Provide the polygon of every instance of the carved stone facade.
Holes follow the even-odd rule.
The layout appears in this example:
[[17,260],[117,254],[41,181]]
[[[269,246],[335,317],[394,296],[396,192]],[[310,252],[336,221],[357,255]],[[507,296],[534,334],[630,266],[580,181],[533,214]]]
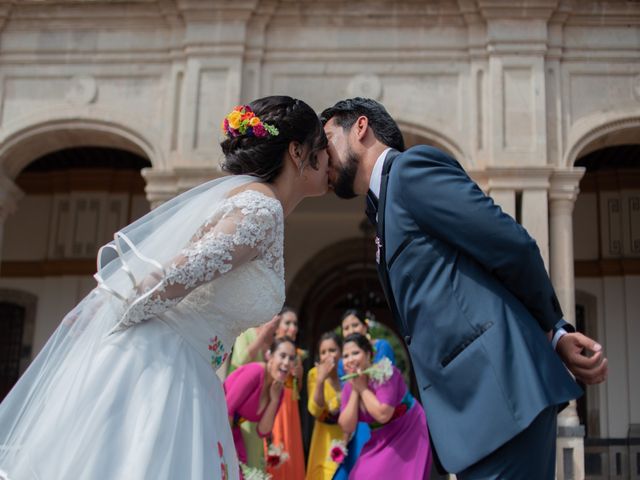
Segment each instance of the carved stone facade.
[[[25,220],[42,205],[70,200],[40,197],[24,200],[14,182],[25,167],[44,155],[67,148],[93,146],[123,149],[148,159],[152,166],[143,171],[147,199],[152,207],[205,180],[220,175],[219,122],[233,106],[263,95],[284,94],[300,97],[319,110],[349,96],[367,96],[380,100],[397,120],[409,144],[431,143],[453,154],[489,194],[537,239],[569,321],[575,321],[574,242],[572,214],[584,170],[573,165],[582,156],[607,146],[640,143],[640,1],[545,0],[414,0],[345,2],[341,0],[139,0],[116,2],[105,0],[0,0],[0,226],[8,212],[17,211],[7,222],[13,243],[3,247],[3,269],[18,261],[43,262],[56,256],[46,248],[23,255],[17,237],[40,231]],[[319,255],[344,241],[363,238],[361,203],[328,198],[307,201],[287,220],[286,259],[288,290],[303,302],[305,294],[293,283]],[[39,297],[34,348],[38,350],[65,310],[92,286],[89,270],[82,276],[32,278],[2,275],[0,287],[26,290]],[[626,385],[626,398],[614,400],[605,386],[596,389],[601,410],[611,401],[627,412],[619,423],[604,414],[599,421],[605,436],[618,439],[640,423],[639,357],[631,355],[622,361],[623,377],[612,368],[613,383]],[[584,475],[580,437],[560,442],[558,478]],[[639,306],[628,298],[625,325],[636,333]],[[76,208],[106,209],[110,196],[84,204],[86,195],[76,198]],[[576,418],[575,407],[561,420],[566,432],[575,432]],[[628,292],[640,270],[621,275],[623,290]],[[599,338],[606,337],[608,317],[601,312]],[[42,238],[50,238],[51,232],[42,224]],[[618,345],[605,343],[610,352]],[[78,256],[89,260],[88,251]]]

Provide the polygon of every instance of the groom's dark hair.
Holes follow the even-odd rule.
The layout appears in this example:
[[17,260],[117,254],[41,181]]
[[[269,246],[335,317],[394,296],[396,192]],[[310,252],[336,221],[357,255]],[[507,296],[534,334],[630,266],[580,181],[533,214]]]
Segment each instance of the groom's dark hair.
[[331,118],[335,118],[335,123],[345,130],[349,130],[360,116],[366,116],[375,137],[382,143],[399,151],[404,151],[405,148],[402,134],[395,120],[391,117],[382,104],[374,100],[360,97],[357,97],[337,102],[334,106],[324,110],[321,115],[321,120],[324,126]]

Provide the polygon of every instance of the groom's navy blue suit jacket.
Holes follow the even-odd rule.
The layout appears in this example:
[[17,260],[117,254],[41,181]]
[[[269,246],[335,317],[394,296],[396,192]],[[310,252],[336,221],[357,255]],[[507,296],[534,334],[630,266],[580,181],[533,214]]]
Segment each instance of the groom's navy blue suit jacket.
[[545,333],[564,323],[560,307],[536,243],[519,224],[506,214],[485,195],[453,158],[432,147],[416,146],[396,156],[388,173],[390,154],[386,159],[378,208],[378,235],[383,246],[379,273],[398,326],[406,338],[434,446],[443,466],[450,472],[458,472],[488,455],[528,426],[541,411],[549,406],[562,404],[580,395],[581,391],[554,351]]

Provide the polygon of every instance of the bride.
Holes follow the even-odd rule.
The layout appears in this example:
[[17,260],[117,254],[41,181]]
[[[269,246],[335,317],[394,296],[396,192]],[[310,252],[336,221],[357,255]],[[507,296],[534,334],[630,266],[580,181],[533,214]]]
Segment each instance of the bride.
[[223,168],[233,175],[204,184],[166,203],[119,232],[98,254],[98,285],[65,318],[19,382],[0,405],[0,478],[13,479],[237,479],[239,468],[228,420],[223,387],[215,372],[228,355],[236,336],[245,329],[270,320],[284,302],[283,220],[304,197],[324,195],[328,187],[326,138],[316,113],[302,101],[283,96],[271,96],[237,107],[224,119]]

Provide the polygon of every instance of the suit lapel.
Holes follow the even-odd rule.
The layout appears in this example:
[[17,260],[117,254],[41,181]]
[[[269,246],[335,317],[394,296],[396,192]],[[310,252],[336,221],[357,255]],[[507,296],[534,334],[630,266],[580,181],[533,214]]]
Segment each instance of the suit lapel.
[[380,194],[378,202],[376,247],[376,256],[378,272],[382,287],[393,315],[396,321],[401,327],[405,336],[408,334],[405,327],[404,323],[398,313],[396,305],[389,282],[389,273],[387,268],[385,242],[385,219],[386,197],[388,181],[388,176],[394,160],[401,154],[396,150],[390,150],[386,156],[382,171]]

